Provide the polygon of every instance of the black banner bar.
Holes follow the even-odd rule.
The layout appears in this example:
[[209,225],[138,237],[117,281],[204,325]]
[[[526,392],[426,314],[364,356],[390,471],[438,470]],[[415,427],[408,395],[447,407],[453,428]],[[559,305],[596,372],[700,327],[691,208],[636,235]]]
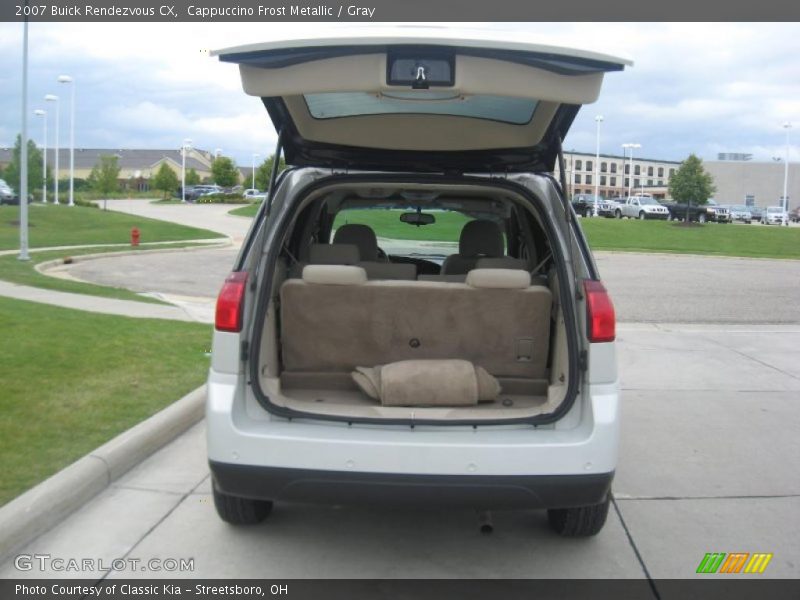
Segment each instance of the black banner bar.
[[648,2],[640,0],[572,0],[568,3],[539,0],[494,0],[490,2],[473,0],[356,0],[352,2],[323,0],[298,1],[264,0],[41,0],[3,0],[0,4],[0,21],[21,21],[27,16],[31,22],[237,22],[305,21],[314,22],[461,22],[503,21],[512,22],[544,21],[599,22],[624,21],[690,21],[699,22],[740,21],[779,22],[800,20],[800,3],[783,0],[727,0],[723,3],[710,0],[673,0],[658,2]]
[[[797,599],[800,595],[800,580],[773,580],[734,576],[712,576],[704,579],[649,581],[645,579],[621,580],[431,580],[419,579],[397,580],[327,580],[323,579],[218,580],[124,580],[108,579],[101,581],[60,579],[0,580],[0,598],[6,600],[27,598],[33,600],[79,600],[95,598],[112,600],[193,599],[221,599],[254,600],[266,598],[290,598],[294,600],[376,600],[393,599],[416,600],[443,600],[449,598],[464,600],[490,599],[495,600],[550,600],[613,599],[617,600],[662,599],[699,600],[768,598],[772,600]],[[580,565],[576,564],[576,575],[580,574]]]

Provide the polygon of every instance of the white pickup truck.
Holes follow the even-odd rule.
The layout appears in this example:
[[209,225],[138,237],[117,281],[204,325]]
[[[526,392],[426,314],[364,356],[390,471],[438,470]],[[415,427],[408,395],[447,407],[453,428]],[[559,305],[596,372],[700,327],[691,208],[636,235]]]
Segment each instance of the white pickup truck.
[[617,218],[627,217],[632,218],[637,218],[641,220],[648,219],[663,219],[665,220],[669,218],[669,210],[650,196],[643,195],[627,197],[623,202],[620,202],[618,207],[614,213]]

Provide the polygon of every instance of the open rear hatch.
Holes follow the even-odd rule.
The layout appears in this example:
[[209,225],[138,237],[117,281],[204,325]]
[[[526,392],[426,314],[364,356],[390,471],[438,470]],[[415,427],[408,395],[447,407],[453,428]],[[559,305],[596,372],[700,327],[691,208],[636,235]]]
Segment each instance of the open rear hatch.
[[393,36],[280,41],[230,48],[213,52],[223,61],[239,64],[244,92],[261,97],[282,140],[287,164],[345,169],[426,172],[553,172],[559,147],[581,105],[596,101],[605,72],[622,70],[629,60],[593,52],[529,43],[478,39]]
[[[310,183],[310,173],[294,172],[298,188],[275,190],[276,201],[282,208],[269,223],[269,239],[291,240],[292,225],[304,202],[322,204],[337,194],[357,196],[374,185],[401,194],[416,186],[439,186],[436,192],[459,188],[458,202],[468,191],[488,202],[505,202],[532,210],[536,197],[511,175],[508,181],[490,181],[461,174],[553,172],[562,140],[582,104],[596,101],[605,72],[622,70],[630,61],[598,53],[526,43],[431,37],[380,36],[267,43],[217,51],[221,60],[238,64],[246,93],[261,97],[278,132],[287,164],[362,172]],[[566,261],[559,257],[553,283],[487,290],[477,283],[366,281],[363,269],[331,263],[321,269],[304,268],[301,280],[282,277],[290,270],[277,268],[287,247],[272,243],[254,324],[250,374],[258,401],[274,415],[364,422],[485,424],[519,422],[548,423],[570,406],[577,389],[577,323],[568,291]],[[383,393],[390,375],[416,384],[430,371],[432,390],[439,392],[443,384],[437,378],[448,368],[447,386],[484,376],[451,361],[467,358],[487,367],[505,395],[485,405],[478,393],[471,407],[388,405],[383,394],[380,405],[366,389],[380,380]],[[450,359],[446,365],[416,365],[413,374],[369,371],[419,355],[426,360]],[[482,343],[489,332],[502,339],[506,364],[494,365],[492,345]],[[445,310],[431,311],[429,307],[446,308],[462,329],[439,321]],[[556,240],[555,224],[542,217],[546,238]],[[324,237],[299,241],[294,256],[301,256],[303,243],[330,242]],[[333,285],[328,278],[359,276]],[[566,298],[555,311],[550,298]],[[262,341],[272,358],[261,360]],[[363,171],[396,171],[392,174],[367,174]],[[517,320],[531,329],[524,336]],[[311,280],[315,272],[326,281]]]

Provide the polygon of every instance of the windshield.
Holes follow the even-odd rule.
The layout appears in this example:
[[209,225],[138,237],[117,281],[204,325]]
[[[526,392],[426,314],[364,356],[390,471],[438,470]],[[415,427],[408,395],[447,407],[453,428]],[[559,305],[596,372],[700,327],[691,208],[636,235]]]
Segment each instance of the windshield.
[[783,212],[782,208],[780,207],[768,207],[767,210],[767,212],[772,213],[779,213]]
[[642,197],[639,199],[641,205],[659,205],[659,203],[654,199],[650,197]]
[[382,207],[363,209],[346,209],[337,213],[333,225],[333,236],[336,229],[346,224],[360,224],[369,226],[376,233],[379,247],[386,255],[430,258],[435,262],[439,262],[451,254],[458,253],[460,233],[465,224],[474,219],[468,215],[455,211],[436,209],[426,209],[422,213],[434,216],[435,223],[419,226],[402,222],[400,218],[402,214],[416,212],[412,210],[390,209]]

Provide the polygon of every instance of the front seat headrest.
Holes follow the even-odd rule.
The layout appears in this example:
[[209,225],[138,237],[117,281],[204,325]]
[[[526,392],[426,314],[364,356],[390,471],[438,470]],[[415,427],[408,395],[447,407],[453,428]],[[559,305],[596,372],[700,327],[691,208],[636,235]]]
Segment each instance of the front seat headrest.
[[378,246],[376,234],[369,226],[361,224],[345,224],[338,228],[335,233],[333,242],[337,244],[352,244],[357,246],[359,251],[361,261],[378,261]]
[[478,256],[495,257],[502,257],[504,254],[504,242],[503,235],[498,225],[492,221],[482,220],[475,220],[467,223],[463,228],[460,235],[459,244],[459,254],[463,257],[474,257]]

